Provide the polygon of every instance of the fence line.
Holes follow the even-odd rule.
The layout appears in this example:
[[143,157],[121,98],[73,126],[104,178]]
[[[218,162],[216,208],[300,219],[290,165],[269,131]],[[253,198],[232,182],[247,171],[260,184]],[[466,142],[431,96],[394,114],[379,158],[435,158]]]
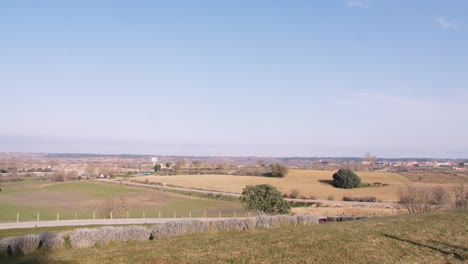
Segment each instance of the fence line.
[[[127,211],[119,213],[111,211],[107,217],[102,216],[98,217],[96,215],[96,211],[92,211],[92,215],[83,213],[78,214],[79,211],[75,211],[74,215],[66,214],[60,215],[60,211],[56,213],[56,221],[67,220],[91,220],[114,219],[153,219],[160,218],[158,219],[167,218],[212,218],[245,217],[250,217],[259,215],[258,211],[245,211],[241,212],[234,210],[230,211],[226,210],[222,211],[218,210],[217,214],[212,211],[209,215],[206,210],[185,211],[171,210],[161,211],[163,210],[152,210],[147,213],[147,211]],[[327,210],[321,215],[325,216],[385,216],[399,214],[395,209],[390,209],[385,212],[384,209],[380,210],[371,209],[364,212],[361,208],[356,210],[356,213],[347,212],[338,208],[334,210]],[[35,222],[46,221],[54,221],[53,216],[45,214],[41,215],[40,212],[37,212]],[[25,222],[32,222],[31,215],[23,217],[19,211],[16,215],[16,223]],[[320,215],[313,211],[306,214],[311,213],[315,215]],[[304,214],[304,212],[302,211],[297,214]]]

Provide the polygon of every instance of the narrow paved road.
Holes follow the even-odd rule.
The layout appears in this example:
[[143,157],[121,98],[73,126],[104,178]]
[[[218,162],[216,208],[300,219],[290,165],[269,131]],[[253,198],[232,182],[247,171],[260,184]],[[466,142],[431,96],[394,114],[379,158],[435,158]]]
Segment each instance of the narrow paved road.
[[75,226],[98,225],[116,225],[139,224],[155,224],[168,222],[173,221],[180,221],[190,219],[197,219],[203,221],[216,221],[223,220],[229,218],[135,218],[131,219],[102,219],[74,220],[69,220],[29,222],[9,223],[0,223],[0,229],[10,229],[29,228],[46,227],[69,226]]
[[[122,184],[130,186],[137,186],[149,188],[174,190],[183,191],[196,192],[208,194],[208,193],[215,194],[238,197],[242,194],[224,192],[195,189],[177,187],[173,187],[157,185],[146,184],[130,182],[116,180],[104,179],[98,179],[98,181],[111,183],[118,184]],[[388,207],[403,207],[403,205],[394,203],[388,203],[366,202],[362,202],[340,201],[318,200],[308,199],[297,199],[285,198],[285,200],[297,202],[320,203],[330,204],[351,205],[377,206]]]

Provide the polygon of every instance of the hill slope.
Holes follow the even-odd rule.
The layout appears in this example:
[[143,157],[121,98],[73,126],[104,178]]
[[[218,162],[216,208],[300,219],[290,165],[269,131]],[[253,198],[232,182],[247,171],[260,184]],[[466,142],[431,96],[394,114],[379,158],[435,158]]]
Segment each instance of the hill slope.
[[344,263],[465,263],[468,259],[468,210],[460,210],[423,214],[369,219],[351,222],[333,223],[322,225],[288,227],[238,232],[226,232],[175,237],[161,240],[140,242],[122,243],[85,249],[63,249],[51,252],[39,251],[25,257],[10,257],[3,259],[1,263],[187,263]]

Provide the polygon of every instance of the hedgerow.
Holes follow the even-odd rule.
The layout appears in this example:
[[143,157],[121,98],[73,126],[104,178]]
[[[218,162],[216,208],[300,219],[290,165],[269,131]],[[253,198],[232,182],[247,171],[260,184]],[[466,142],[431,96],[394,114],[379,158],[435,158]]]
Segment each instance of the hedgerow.
[[[140,241],[165,238],[187,234],[194,234],[224,231],[238,231],[250,229],[275,227],[287,225],[310,224],[319,224],[319,217],[310,215],[296,216],[278,215],[280,216],[271,216],[261,215],[261,216],[246,218],[235,218],[213,221],[202,221],[198,219],[194,219],[168,222],[156,225],[150,228],[139,226],[128,226],[118,227],[108,226],[97,228],[82,228],[71,231],[56,233],[43,232],[39,234],[4,238],[0,239],[0,255],[13,255],[19,253],[26,255],[37,249],[44,248],[53,249],[65,246],[65,239],[71,248],[84,248],[116,242]],[[342,220],[332,219],[336,221]]]

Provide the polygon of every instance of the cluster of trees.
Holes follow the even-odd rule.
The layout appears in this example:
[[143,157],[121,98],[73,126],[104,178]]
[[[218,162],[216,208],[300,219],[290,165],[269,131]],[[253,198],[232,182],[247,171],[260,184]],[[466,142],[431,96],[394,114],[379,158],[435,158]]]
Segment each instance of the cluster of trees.
[[468,208],[468,191],[462,183],[447,190],[441,186],[417,185],[407,185],[406,188],[400,189],[400,201],[407,209],[409,213],[417,213],[431,211],[437,208],[442,207],[448,204],[450,205],[452,209],[464,209]]

